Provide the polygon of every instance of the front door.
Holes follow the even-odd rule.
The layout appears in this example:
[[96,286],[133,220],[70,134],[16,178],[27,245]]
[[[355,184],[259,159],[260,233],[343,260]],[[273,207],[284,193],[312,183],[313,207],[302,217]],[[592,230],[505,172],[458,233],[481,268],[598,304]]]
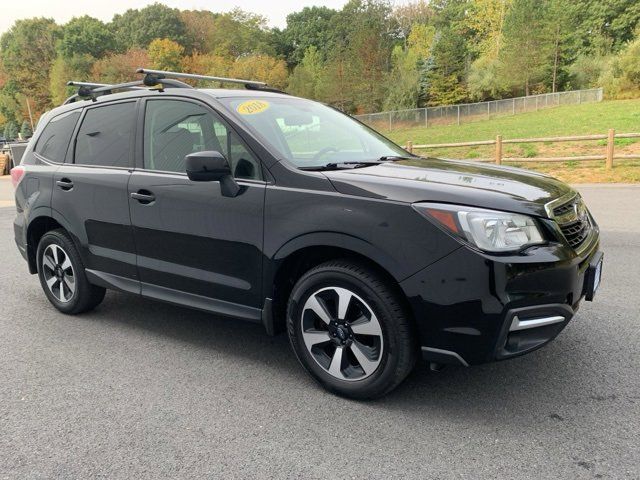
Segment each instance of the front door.
[[[138,271],[144,295],[200,308],[258,320],[261,297],[261,278],[263,226],[263,213],[265,189],[260,162],[217,113],[201,103],[174,99],[153,99],[146,101],[142,161],[132,175],[129,184],[129,199],[137,256]],[[242,187],[238,197],[223,197],[219,182],[191,182],[186,175],[184,158],[188,153],[216,149],[228,159],[237,181]]]

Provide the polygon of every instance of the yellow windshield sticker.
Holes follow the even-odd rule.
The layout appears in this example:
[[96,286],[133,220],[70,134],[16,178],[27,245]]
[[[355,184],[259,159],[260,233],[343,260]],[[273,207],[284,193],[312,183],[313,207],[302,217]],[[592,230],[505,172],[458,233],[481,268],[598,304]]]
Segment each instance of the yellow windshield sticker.
[[242,103],[237,107],[236,111],[242,115],[252,115],[261,113],[268,109],[270,105],[268,102],[260,100],[250,100]]

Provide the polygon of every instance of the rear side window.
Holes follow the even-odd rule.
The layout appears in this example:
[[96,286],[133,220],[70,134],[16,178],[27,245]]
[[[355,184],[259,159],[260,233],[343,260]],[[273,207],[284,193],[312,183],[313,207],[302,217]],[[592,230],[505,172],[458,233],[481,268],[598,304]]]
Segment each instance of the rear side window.
[[75,152],[75,164],[119,167],[130,167],[131,145],[135,114],[135,102],[128,102],[89,109],[83,120],[77,136]]
[[48,123],[39,138],[35,147],[35,152],[48,160],[59,163],[64,162],[67,150],[73,131],[80,116],[80,111],[76,110],[53,117]]

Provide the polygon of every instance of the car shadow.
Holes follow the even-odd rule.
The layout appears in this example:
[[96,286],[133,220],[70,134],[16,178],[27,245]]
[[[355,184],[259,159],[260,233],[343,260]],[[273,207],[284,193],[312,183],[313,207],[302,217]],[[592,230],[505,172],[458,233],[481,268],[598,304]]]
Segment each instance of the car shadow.
[[[594,367],[586,363],[572,335],[571,323],[562,335],[544,348],[523,357],[468,368],[448,367],[439,373],[431,372],[426,364],[420,361],[409,377],[395,390],[383,398],[365,403],[367,408],[420,416],[435,415],[472,422],[495,421],[518,418],[536,412],[550,421],[562,421],[567,407],[589,400],[586,390],[582,391],[575,385],[581,385],[580,377],[592,375]],[[272,337],[266,334],[262,325],[214,315],[118,292],[109,292],[108,297],[98,309],[87,315],[93,321],[123,324],[130,328],[139,329],[227,356],[241,357],[238,368],[247,362],[269,370],[265,374],[289,377],[292,382],[307,382],[307,387],[316,391],[311,394],[327,395],[334,402],[353,402],[346,399],[331,396],[310,380],[293,355],[285,333]]]

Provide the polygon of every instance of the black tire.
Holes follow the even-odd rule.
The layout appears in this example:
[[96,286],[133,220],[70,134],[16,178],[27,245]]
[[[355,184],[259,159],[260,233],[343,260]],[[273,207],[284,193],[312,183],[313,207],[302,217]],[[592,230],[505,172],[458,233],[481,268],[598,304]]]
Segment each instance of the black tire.
[[[291,345],[300,363],[324,388],[339,395],[356,399],[371,399],[385,395],[401,383],[411,371],[415,363],[417,349],[411,320],[401,303],[396,289],[377,272],[365,265],[347,260],[336,260],[324,263],[308,271],[297,281],[291,293],[287,310],[287,327]],[[304,310],[312,296],[333,294],[332,289],[337,293],[345,289],[354,294],[358,306],[366,305],[358,312],[368,310],[374,314],[381,331],[381,353],[374,359],[378,366],[368,376],[364,364],[360,372],[356,364],[355,370],[349,364],[349,359],[345,357],[347,368],[356,373],[353,378],[343,380],[345,373],[338,369],[339,376],[332,375],[323,356],[331,357],[331,350],[340,346],[333,323],[312,319],[318,327],[311,327],[303,333],[303,324],[308,325],[310,309]],[[328,330],[329,344],[324,340],[318,343],[319,347],[307,347],[304,335],[319,333],[326,324]],[[340,357],[356,345],[344,344]],[[361,338],[355,331],[356,320],[352,325],[355,338]],[[338,301],[332,304],[335,311],[339,310]],[[345,329],[350,324],[345,320]],[[318,358],[325,362],[323,367]],[[349,357],[356,359],[352,352]],[[350,315],[342,314],[345,319]],[[360,319],[365,317],[358,313]],[[313,353],[314,348],[320,348]]]
[[[36,259],[40,282],[45,294],[54,307],[64,314],[79,314],[93,309],[103,301],[106,292],[105,288],[90,284],[86,277],[83,263],[73,242],[64,229],[57,229],[48,232],[41,238],[37,248]],[[70,277],[74,279],[73,285],[74,289],[72,293],[68,288],[64,291],[68,296],[65,302],[60,300],[48,285],[46,276],[52,277],[52,270],[43,264],[43,257],[48,248],[59,251],[56,246],[62,249],[62,253],[68,258],[72,268]]]

